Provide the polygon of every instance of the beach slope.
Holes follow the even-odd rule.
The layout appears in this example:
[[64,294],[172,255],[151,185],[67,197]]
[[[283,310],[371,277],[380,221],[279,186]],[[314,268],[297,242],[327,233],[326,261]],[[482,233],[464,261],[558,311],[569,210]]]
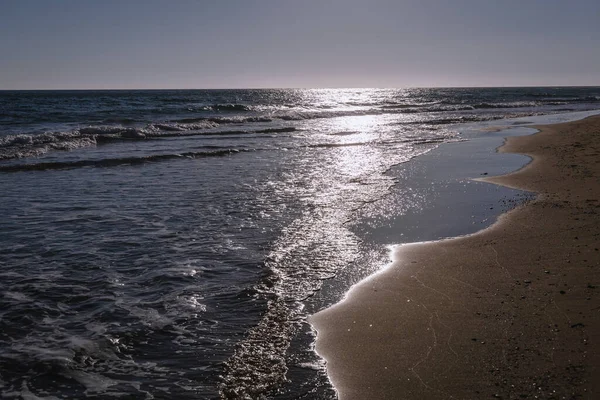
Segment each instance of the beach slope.
[[392,265],[354,286],[343,301],[311,317],[311,322],[318,332],[316,349],[327,361],[328,374],[342,399],[430,399],[541,398],[545,399],[600,398],[600,117],[591,117],[581,121],[535,127],[542,130],[535,135],[509,138],[500,151],[526,154],[533,158],[532,162],[519,171],[504,176],[487,178],[489,182],[536,192],[537,199],[504,215],[492,226],[474,235],[435,242],[396,246]]

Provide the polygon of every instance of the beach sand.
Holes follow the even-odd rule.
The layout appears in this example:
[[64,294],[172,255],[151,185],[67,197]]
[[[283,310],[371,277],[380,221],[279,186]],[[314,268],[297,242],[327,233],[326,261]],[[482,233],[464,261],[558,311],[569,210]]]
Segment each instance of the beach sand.
[[581,121],[536,127],[542,131],[534,135],[509,138],[500,151],[530,155],[534,160],[521,170],[504,176],[485,178],[490,182],[539,193],[536,199],[505,214],[492,226],[474,235],[435,242],[410,244],[396,247],[391,265],[353,287],[343,301],[311,317],[311,322],[318,332],[316,351],[327,360],[328,373],[341,399],[483,399],[487,398],[592,399],[600,397],[600,117],[591,117]]

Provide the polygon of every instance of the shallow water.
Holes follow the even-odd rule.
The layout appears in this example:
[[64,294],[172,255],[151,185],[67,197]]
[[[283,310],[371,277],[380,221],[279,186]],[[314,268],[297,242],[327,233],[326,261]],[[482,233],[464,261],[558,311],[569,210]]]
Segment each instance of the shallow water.
[[[453,123],[494,121],[500,118],[596,108],[600,89],[526,89],[175,91],[71,92],[0,92],[0,216],[0,286],[0,389],[4,398],[34,395],[43,398],[106,398],[128,396],[134,398],[216,398],[221,397],[334,398],[321,362],[310,348],[314,336],[306,321],[307,313],[336,301],[351,284],[386,261],[385,245],[396,241],[394,234],[411,236],[408,220],[387,218],[430,210],[435,197],[428,186],[419,187],[415,175],[403,173],[419,166],[418,157],[445,143],[465,140]],[[491,193],[488,202],[505,195]]]

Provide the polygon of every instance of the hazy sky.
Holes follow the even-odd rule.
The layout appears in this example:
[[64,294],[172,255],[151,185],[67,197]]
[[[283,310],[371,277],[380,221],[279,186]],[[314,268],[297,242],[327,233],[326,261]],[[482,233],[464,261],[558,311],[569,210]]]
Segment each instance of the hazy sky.
[[0,0],[0,89],[93,88],[220,88],[243,87],[352,87],[600,85],[600,0],[294,0],[188,1],[118,0]]

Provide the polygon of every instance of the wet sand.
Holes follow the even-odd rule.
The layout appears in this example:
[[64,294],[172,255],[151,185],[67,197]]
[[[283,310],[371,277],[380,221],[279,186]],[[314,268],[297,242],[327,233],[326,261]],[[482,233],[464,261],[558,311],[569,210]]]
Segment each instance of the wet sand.
[[530,155],[534,160],[521,170],[505,176],[486,178],[489,182],[539,193],[537,199],[502,216],[494,225],[474,235],[442,241],[404,245],[396,248],[390,266],[353,287],[343,301],[311,317],[311,322],[318,331],[317,350],[327,361],[329,375],[341,399],[481,399],[490,398],[591,399],[600,397],[600,193],[600,117],[590,117],[585,120],[538,127],[542,132],[530,136],[511,137],[499,151]]

